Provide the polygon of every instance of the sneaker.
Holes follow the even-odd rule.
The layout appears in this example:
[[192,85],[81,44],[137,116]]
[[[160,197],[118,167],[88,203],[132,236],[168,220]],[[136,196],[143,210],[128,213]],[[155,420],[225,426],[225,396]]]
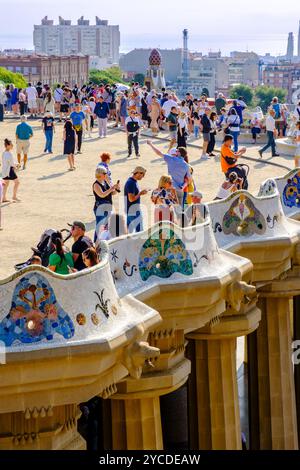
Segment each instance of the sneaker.
[[273,157],[277,157],[278,156],[279,158],[280,154],[276,153],[273,155],[271,156]]
[[127,158],[130,158],[131,156],[131,154],[129,154],[128,153]]
[[208,154],[202,154],[200,160],[206,160],[210,157],[209,156]]
[[142,156],[140,154],[136,154],[137,159],[138,158]]
[[82,152],[81,151],[77,151],[77,154],[82,154]]
[[263,153],[260,149],[258,152],[260,156],[261,159],[263,157]]
[[210,153],[209,156],[211,157],[215,157],[216,155],[212,153]]

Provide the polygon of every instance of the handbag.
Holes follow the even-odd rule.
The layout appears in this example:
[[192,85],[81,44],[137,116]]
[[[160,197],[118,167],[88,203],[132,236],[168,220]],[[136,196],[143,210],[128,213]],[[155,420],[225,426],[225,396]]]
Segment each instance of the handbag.
[[236,158],[232,157],[230,157],[226,156],[226,157],[221,154],[222,158],[224,158],[227,164],[232,165],[236,164],[237,160]]

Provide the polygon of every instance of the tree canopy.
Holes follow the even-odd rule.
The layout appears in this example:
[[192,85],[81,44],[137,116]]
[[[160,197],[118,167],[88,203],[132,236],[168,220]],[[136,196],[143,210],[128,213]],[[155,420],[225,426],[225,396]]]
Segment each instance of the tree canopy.
[[125,83],[122,77],[122,72],[120,68],[116,66],[114,66],[104,70],[100,70],[94,69],[90,70],[89,79],[94,83],[98,85],[102,84],[107,84],[112,85],[116,83]]
[[233,87],[230,92],[230,97],[233,99],[238,99],[241,95],[244,99],[245,103],[249,106],[252,104],[254,96],[254,92],[252,88],[247,85],[241,84]]
[[286,98],[287,94],[287,90],[280,88],[264,86],[260,86],[255,89],[255,94],[257,105],[261,107],[264,112],[266,112],[271,103],[273,97],[277,96],[279,100],[279,102],[284,102]]
[[4,84],[13,84],[18,88],[25,88],[27,85],[25,79],[22,74],[18,73],[14,73],[6,69],[7,68],[0,67],[0,81]]

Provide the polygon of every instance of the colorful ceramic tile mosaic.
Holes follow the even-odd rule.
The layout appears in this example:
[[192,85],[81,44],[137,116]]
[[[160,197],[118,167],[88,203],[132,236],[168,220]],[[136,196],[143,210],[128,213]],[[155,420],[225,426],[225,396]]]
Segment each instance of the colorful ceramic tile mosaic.
[[264,217],[261,213],[255,206],[251,199],[244,194],[242,194],[236,198],[228,210],[223,217],[222,228],[225,235],[233,234],[239,236],[250,236],[254,234],[263,234],[266,230],[266,223]]
[[172,230],[168,231],[168,236],[165,236],[164,230],[161,229],[147,240],[142,247],[139,258],[139,269],[142,280],[146,281],[150,276],[155,275],[161,278],[169,278],[173,273],[177,272],[188,276],[193,274],[193,265],[189,255],[185,248],[185,246],[181,240],[177,238]]
[[69,316],[58,303],[54,292],[47,279],[39,274],[29,274],[20,280],[14,290],[10,311],[0,324],[0,340],[4,342],[6,346],[10,346],[16,341],[23,343],[35,343],[44,339],[48,341],[53,340],[55,333],[60,335],[67,339],[73,337],[75,331],[73,323]]
[[300,208],[300,173],[297,173],[291,178],[287,180],[287,184],[285,186],[283,190],[282,197],[282,201],[285,206],[290,207],[296,207]]

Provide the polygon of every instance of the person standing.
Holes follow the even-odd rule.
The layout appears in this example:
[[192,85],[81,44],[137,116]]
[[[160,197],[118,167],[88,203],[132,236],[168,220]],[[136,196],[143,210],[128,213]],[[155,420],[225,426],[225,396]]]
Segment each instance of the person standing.
[[127,136],[128,150],[128,154],[127,158],[131,157],[132,151],[132,143],[134,146],[135,152],[137,157],[140,157],[139,150],[139,133],[141,125],[141,122],[138,116],[138,114],[133,108],[132,110],[131,108],[129,117],[125,120],[125,125]]
[[150,126],[152,133],[153,136],[157,134],[159,129],[158,120],[160,116],[161,112],[161,107],[158,100],[156,95],[155,95],[153,96],[152,97],[151,103],[149,106],[149,113],[151,120]]
[[204,110],[204,114],[202,114],[201,118],[201,122],[203,137],[203,143],[201,159],[203,160],[208,158],[208,156],[207,151],[210,140],[211,123],[209,118],[210,114],[210,108],[205,106]]
[[17,126],[16,131],[17,153],[18,165],[22,164],[21,163],[21,154],[23,153],[24,157],[23,164],[23,169],[25,171],[28,158],[28,154],[30,146],[30,140],[33,136],[33,131],[31,126],[27,123],[27,119],[24,114],[21,118],[21,123]]
[[187,152],[185,148],[178,149],[174,148],[169,151],[169,154],[164,154],[155,146],[148,139],[147,143],[153,150],[156,154],[164,159],[167,164],[168,168],[168,173],[172,178],[173,185],[176,191],[178,201],[181,209],[183,206],[184,192],[183,190],[185,185],[189,183],[192,177],[190,170],[190,165],[187,163],[182,155]]
[[55,131],[53,114],[50,112],[46,112],[44,117],[42,121],[42,124],[46,140],[44,152],[49,152],[49,154],[53,154],[52,150],[53,136]]
[[221,115],[221,109],[225,107],[226,105],[226,101],[224,95],[221,93],[219,93],[217,99],[215,101],[215,106],[218,117],[219,116]]
[[33,118],[35,116],[37,116],[37,103],[38,93],[35,87],[30,83],[28,83],[28,87],[26,88],[26,92],[28,103],[28,107],[30,111],[31,115],[29,116]]
[[140,166],[138,166],[133,170],[132,175],[127,181],[124,188],[125,204],[125,209],[127,216],[127,227],[129,233],[139,232],[143,231],[142,211],[140,206],[141,196],[145,195],[149,192],[146,190],[140,190],[138,183],[138,181],[141,181],[144,177],[146,173],[146,169]]
[[102,166],[103,167],[107,170],[107,179],[110,185],[112,185],[112,178],[111,171],[109,167],[109,163],[111,162],[111,154],[107,152],[103,152],[100,156],[100,161],[97,166],[98,167]]
[[59,119],[61,122],[62,116],[61,109],[61,105],[63,93],[63,91],[60,85],[61,84],[57,84],[56,88],[54,91],[55,109],[56,112],[59,113],[60,117]]
[[20,116],[24,115],[25,114],[26,104],[26,94],[25,94],[23,89],[20,89],[19,92],[18,98],[19,106]]
[[300,121],[298,121],[296,125],[295,138],[295,142],[297,146],[296,149],[294,159],[296,169],[297,168],[299,168],[300,164]]
[[100,95],[96,104],[94,112],[98,119],[98,127],[99,137],[102,138],[106,138],[107,134],[107,124],[108,118],[110,111],[108,103],[104,101],[103,96]]
[[75,152],[76,138],[76,133],[71,120],[69,119],[65,122],[63,135],[64,145],[64,155],[67,155],[68,160],[69,164],[69,171],[71,171],[75,170],[74,156]]
[[7,100],[6,94],[4,90],[0,84],[0,122],[3,122],[4,118],[4,106]]
[[50,112],[54,117],[55,115],[55,101],[52,95],[52,92],[50,91],[46,93],[45,100],[43,105],[44,109],[44,113]]
[[215,156],[215,154],[213,153],[215,146],[215,138],[217,131],[217,119],[218,117],[216,112],[211,112],[210,117],[211,130],[210,131],[210,138],[207,150],[209,156]]
[[119,183],[112,185],[108,182],[107,173],[106,167],[101,166],[97,166],[95,174],[96,180],[93,184],[93,193],[95,198],[94,211],[96,221],[96,225],[94,238],[94,242],[96,242],[102,229],[107,225],[109,218],[112,212],[112,196],[118,194],[120,188]]
[[44,90],[41,82],[39,81],[36,86],[37,96],[36,100],[37,104],[37,113],[41,115],[43,114],[44,110]]
[[234,152],[238,152],[238,138],[240,134],[240,117],[239,117],[235,108],[232,108],[229,113],[229,115],[227,118],[227,127],[229,131],[233,138],[234,144]]
[[267,149],[271,147],[272,151],[272,156],[278,156],[280,155],[276,153],[276,147],[275,138],[273,137],[277,136],[276,124],[275,117],[276,113],[274,109],[270,107],[269,112],[269,113],[266,119],[266,129],[268,140],[267,144],[261,149],[258,152],[261,158],[262,158],[263,154]]
[[[9,185],[10,181],[14,181],[13,196],[13,202],[18,202],[21,200],[17,198],[17,193],[19,185],[19,180],[16,171],[14,158],[12,153],[13,145],[9,139],[5,139],[4,142],[5,150],[2,155],[2,176],[4,185],[3,186],[3,193],[2,202],[11,202],[7,198],[7,192]],[[0,206],[1,204],[1,197],[0,199]]]
[[121,95],[120,108],[120,113],[121,125],[124,129],[125,127],[125,121],[128,116],[127,108],[128,104],[128,100],[126,95],[124,94]]
[[[170,138],[170,142],[168,150],[172,149],[176,144],[177,140],[177,135],[178,117],[177,106],[173,106],[170,113],[167,117],[167,123],[169,127]],[[166,104],[170,101],[169,99],[169,101],[164,104]]]
[[70,118],[73,124],[77,137],[77,153],[79,154],[83,153],[81,151],[83,132],[83,123],[85,119],[85,115],[82,111],[81,109],[81,105],[77,104],[76,103],[75,110],[70,114]]

